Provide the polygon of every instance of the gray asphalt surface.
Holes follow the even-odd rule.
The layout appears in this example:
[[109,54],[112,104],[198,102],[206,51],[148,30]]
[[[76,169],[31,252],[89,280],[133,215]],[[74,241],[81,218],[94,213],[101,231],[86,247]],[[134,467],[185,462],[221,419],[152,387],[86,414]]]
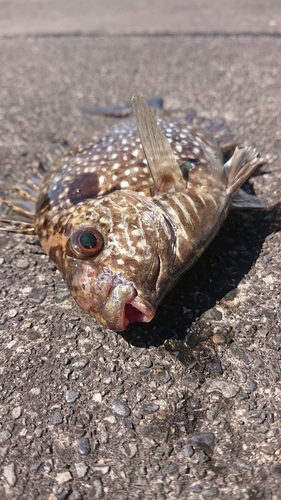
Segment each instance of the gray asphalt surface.
[[37,165],[39,153],[52,150],[63,137],[88,135],[113,119],[82,115],[79,107],[127,103],[136,91],[148,97],[159,95],[165,97],[165,108],[191,107],[211,117],[225,119],[245,142],[256,146],[267,161],[246,187],[266,199],[271,209],[265,212],[233,212],[209,249],[160,306],[156,319],[150,325],[132,325],[124,336],[105,330],[81,312],[70,297],[60,276],[34,238],[0,234],[0,340],[1,344],[0,415],[0,499],[75,499],[150,500],[196,499],[279,500],[281,479],[280,436],[281,403],[280,362],[280,234],[281,66],[280,7],[278,1],[266,2],[228,2],[182,2],[173,2],[125,2],[100,2],[74,2],[0,2],[0,196],[11,193],[21,174]]
[[267,0],[266,5],[263,0],[256,0],[253,4],[252,0],[215,0],[211,2],[204,0],[156,0],[152,2],[148,0],[138,0],[134,2],[127,0],[93,0],[62,0],[58,1],[54,0],[43,1],[35,0],[28,2],[24,0],[0,0],[1,13],[0,24],[0,31],[1,35],[52,34],[58,33],[67,34],[73,32],[103,34],[109,35],[142,33],[147,34],[171,33],[175,34],[186,33],[242,33],[281,33],[281,15],[280,4],[278,0]]

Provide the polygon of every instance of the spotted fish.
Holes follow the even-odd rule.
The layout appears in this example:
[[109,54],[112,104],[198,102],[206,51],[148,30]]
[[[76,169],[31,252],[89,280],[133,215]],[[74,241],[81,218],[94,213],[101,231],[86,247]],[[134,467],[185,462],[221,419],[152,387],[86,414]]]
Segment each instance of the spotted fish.
[[[131,322],[148,322],[152,320],[159,302],[184,272],[194,264],[219,230],[231,206],[259,208],[265,205],[263,201],[240,190],[241,186],[262,161],[253,147],[240,147],[235,137],[222,122],[214,122],[197,116],[195,112],[166,112],[162,110],[155,114],[139,94],[133,97],[134,117],[124,118],[109,131],[94,136],[91,140],[70,146],[58,157],[46,159],[36,174],[17,189],[27,204],[2,199],[12,212],[21,215],[25,220],[1,218],[2,230],[38,235],[42,246],[61,272],[74,298],[82,310],[110,329],[123,332]],[[230,158],[224,164],[223,155],[230,151]]]

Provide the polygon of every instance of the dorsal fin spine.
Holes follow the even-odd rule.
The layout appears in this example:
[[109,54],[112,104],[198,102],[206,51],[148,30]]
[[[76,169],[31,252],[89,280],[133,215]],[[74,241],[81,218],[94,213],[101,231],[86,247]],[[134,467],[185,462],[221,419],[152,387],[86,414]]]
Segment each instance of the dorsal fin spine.
[[165,191],[173,189],[185,189],[185,182],[183,178],[181,170],[168,140],[163,133],[152,112],[142,96],[136,94],[132,100],[138,129],[142,146],[146,157],[149,168],[155,184],[156,191]]

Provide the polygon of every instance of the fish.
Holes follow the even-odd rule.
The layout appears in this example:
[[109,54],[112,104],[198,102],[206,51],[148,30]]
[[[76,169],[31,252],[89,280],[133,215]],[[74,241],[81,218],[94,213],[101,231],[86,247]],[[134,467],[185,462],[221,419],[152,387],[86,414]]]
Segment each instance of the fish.
[[[58,268],[79,307],[105,327],[120,332],[135,322],[149,322],[154,318],[158,305],[179,279],[198,259],[218,232],[231,208],[265,208],[265,201],[242,190],[241,186],[263,161],[254,147],[242,145],[224,122],[211,120],[200,116],[194,111],[152,109],[140,94],[132,96],[132,106],[105,108],[105,114],[124,117],[110,128],[95,134],[89,139],[72,144],[65,141],[53,155],[47,155],[36,172],[21,185],[16,186],[20,199],[14,200],[0,199],[8,209],[8,215],[0,219],[1,230],[38,236],[42,247]],[[97,114],[102,114],[102,108],[97,108]]]

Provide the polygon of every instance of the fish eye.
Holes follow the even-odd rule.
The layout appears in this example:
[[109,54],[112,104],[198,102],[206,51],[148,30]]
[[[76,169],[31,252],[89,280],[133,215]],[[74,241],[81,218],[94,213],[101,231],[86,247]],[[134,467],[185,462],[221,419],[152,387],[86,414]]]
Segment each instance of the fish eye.
[[104,242],[103,237],[97,229],[93,228],[84,228],[79,230],[72,234],[69,240],[67,247],[67,255],[74,256],[80,258],[87,258],[96,256],[99,254],[103,247]]

